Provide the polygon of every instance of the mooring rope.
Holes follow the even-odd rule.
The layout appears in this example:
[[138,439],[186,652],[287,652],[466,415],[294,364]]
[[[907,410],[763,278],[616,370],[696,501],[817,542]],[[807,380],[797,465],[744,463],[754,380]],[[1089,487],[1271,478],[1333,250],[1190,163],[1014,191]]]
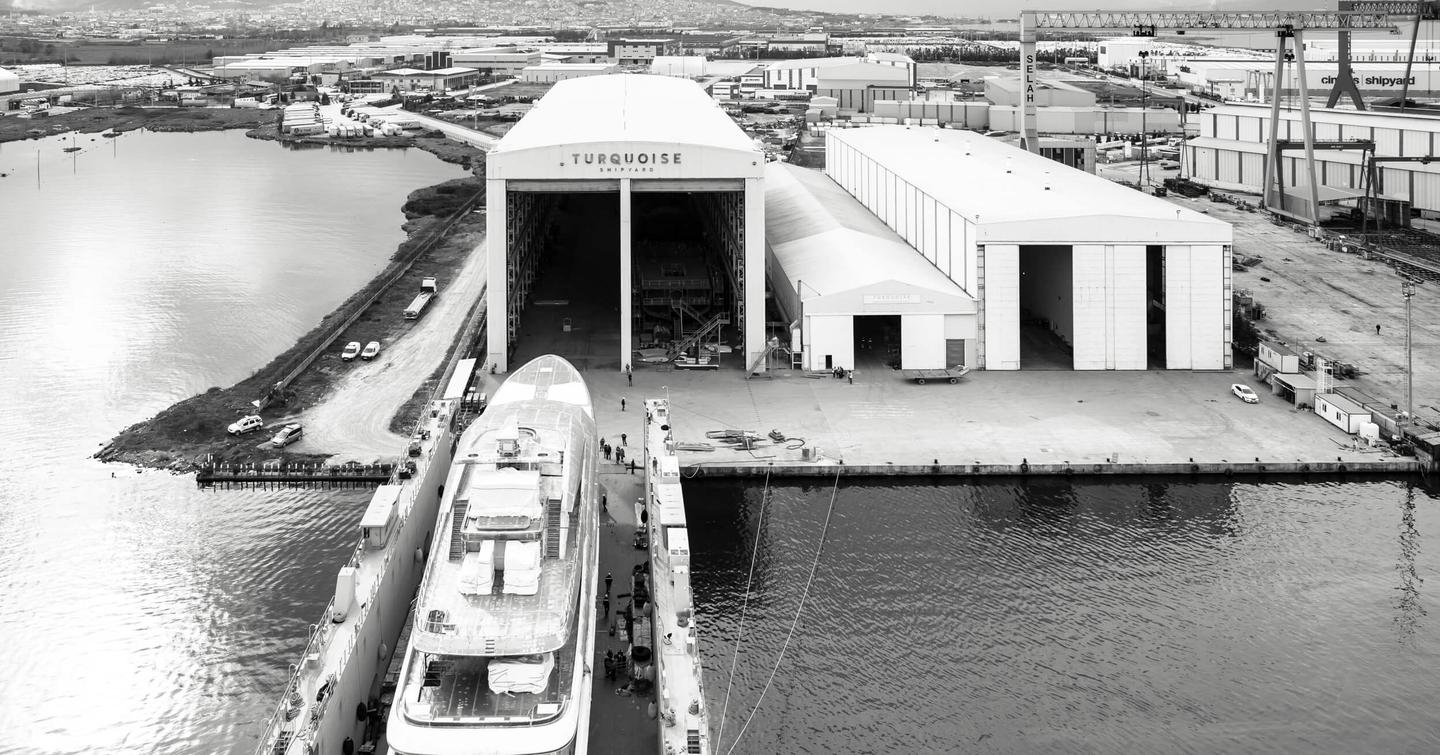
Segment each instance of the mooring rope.
[[[834,484],[828,510],[810,572],[796,612],[766,684],[740,731],[729,749],[724,752],[728,755],[734,751],[754,717],[770,688],[787,651],[797,627],[803,608],[808,597],[824,546],[832,518],[837,495],[841,469],[837,466]],[[719,749],[720,741],[717,737],[717,753]]]
[[717,749],[723,735],[728,704],[733,686],[733,682],[738,661],[738,656],[743,635],[744,624],[752,587],[768,496],[768,484],[770,477],[770,471],[767,467],[764,488],[762,492],[760,513],[755,536],[749,572],[747,579],[745,594],[736,635],[736,640],[720,723],[720,729],[716,739]]

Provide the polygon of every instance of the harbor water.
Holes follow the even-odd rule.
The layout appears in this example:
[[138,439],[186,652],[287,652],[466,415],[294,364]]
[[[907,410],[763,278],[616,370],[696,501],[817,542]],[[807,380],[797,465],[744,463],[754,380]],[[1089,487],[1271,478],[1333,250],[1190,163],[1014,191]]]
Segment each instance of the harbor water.
[[334,588],[335,572],[355,542],[355,526],[369,497],[365,491],[198,491],[192,478],[91,461],[88,457],[117,431],[189,395],[242,379],[286,348],[382,268],[403,237],[401,205],[412,190],[463,175],[463,171],[419,150],[380,150],[352,155],[321,148],[296,152],[234,132],[183,134],[131,133],[109,140],[93,134],[0,144],[0,349],[0,442],[7,468],[0,478],[0,708],[0,753],[250,753],[309,631]]
[[[712,482],[686,491],[698,622],[706,641],[706,683],[713,732],[726,720],[717,753],[1419,753],[1440,751],[1437,662],[1440,651],[1440,506],[1436,495],[1397,481],[1314,482],[1078,481],[1051,480],[840,484],[822,553],[815,558],[832,493],[827,483],[771,486],[761,525],[762,485]],[[816,573],[782,662],[776,666],[813,565]],[[743,630],[740,624],[756,532],[761,540]],[[733,686],[729,672],[740,637]]]

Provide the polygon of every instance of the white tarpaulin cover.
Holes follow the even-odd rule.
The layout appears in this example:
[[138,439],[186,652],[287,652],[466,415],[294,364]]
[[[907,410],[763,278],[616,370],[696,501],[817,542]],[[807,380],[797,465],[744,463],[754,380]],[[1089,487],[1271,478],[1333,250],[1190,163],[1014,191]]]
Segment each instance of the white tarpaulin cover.
[[504,583],[503,592],[507,594],[524,595],[533,595],[538,592],[541,573],[540,563],[541,559],[540,541],[508,541],[505,548],[504,559]]
[[462,594],[471,595],[488,595],[493,588],[494,564],[494,540],[482,541],[480,552],[466,552],[460,569],[459,588]]
[[492,660],[488,666],[488,683],[491,691],[498,694],[532,693],[537,694],[544,691],[554,666],[554,658],[552,652],[537,655],[508,657]]

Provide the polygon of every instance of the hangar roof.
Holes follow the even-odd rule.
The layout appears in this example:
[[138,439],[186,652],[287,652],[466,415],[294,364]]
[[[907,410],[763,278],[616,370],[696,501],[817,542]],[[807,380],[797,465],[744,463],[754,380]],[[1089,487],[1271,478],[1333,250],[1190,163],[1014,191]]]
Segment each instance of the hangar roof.
[[765,167],[765,217],[767,242],[784,272],[791,281],[803,281],[802,299],[812,295],[829,296],[892,281],[936,293],[956,314],[976,312],[975,302],[963,289],[933,265],[824,173],[773,161]]
[[703,89],[692,81],[672,77],[634,74],[613,74],[559,81],[500,141],[495,151],[499,152],[574,144],[578,142],[662,142],[755,152],[753,142]]
[[[975,225],[978,240],[999,243],[1232,243],[1233,231],[1229,224],[983,135],[961,130],[899,126],[875,127],[828,131],[828,137],[847,144]],[[832,150],[830,172],[834,171],[835,156]]]

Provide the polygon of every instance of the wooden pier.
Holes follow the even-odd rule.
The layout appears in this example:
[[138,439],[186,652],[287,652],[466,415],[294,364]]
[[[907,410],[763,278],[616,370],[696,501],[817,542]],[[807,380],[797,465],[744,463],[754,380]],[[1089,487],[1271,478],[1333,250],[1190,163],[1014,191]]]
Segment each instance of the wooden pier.
[[203,465],[196,473],[196,482],[198,487],[249,488],[304,487],[347,488],[373,486],[389,482],[396,471],[398,465],[391,463],[330,465],[318,463],[295,462],[291,463],[224,463]]

